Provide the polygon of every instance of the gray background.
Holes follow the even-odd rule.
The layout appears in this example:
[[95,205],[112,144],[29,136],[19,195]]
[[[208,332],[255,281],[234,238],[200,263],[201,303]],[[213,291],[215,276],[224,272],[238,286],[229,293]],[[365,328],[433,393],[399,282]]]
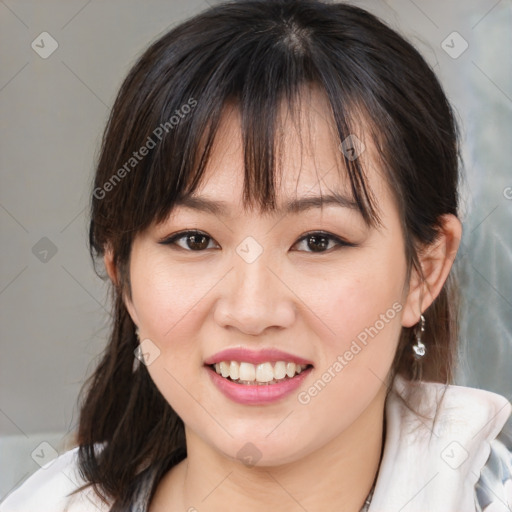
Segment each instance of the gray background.
[[[72,445],[72,435],[77,419],[76,398],[81,385],[103,347],[108,333],[106,285],[94,274],[86,247],[88,202],[95,158],[106,119],[120,83],[140,52],[167,29],[208,6],[206,1],[69,0],[65,1],[0,0],[0,54],[1,161],[0,218],[2,249],[0,276],[1,345],[0,366],[0,498],[40,466],[30,455],[45,441],[61,453]],[[471,0],[466,2],[393,0],[352,3],[366,7],[410,39],[436,70],[461,121],[467,179],[463,189],[464,235],[456,266],[462,280],[464,299],[461,344],[461,366],[456,382],[512,396],[512,280],[510,276],[512,257],[512,224],[511,121],[512,97],[511,56],[512,13],[510,0]],[[30,45],[45,30],[59,43],[56,51],[44,60]],[[459,57],[453,58],[463,47],[455,31],[470,45]]]

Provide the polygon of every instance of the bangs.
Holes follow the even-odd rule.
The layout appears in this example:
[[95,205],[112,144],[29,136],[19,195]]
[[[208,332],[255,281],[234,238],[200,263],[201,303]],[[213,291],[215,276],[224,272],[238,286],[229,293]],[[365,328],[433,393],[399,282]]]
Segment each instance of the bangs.
[[[102,256],[108,243],[116,248],[116,260],[127,260],[134,235],[166,219],[178,202],[193,194],[203,179],[224,112],[233,105],[238,110],[244,163],[243,206],[270,213],[277,210],[276,185],[283,146],[282,107],[296,119],[297,113],[312,108],[305,93],[315,88],[326,98],[325,111],[318,112],[332,128],[333,143],[339,150],[339,178],[349,186],[347,192],[368,226],[380,226],[379,210],[369,185],[363,165],[375,164],[383,171],[397,203],[404,229],[410,226],[412,235],[424,239],[422,222],[435,226],[436,218],[428,212],[428,199],[414,169],[453,166],[452,158],[441,140],[434,139],[423,145],[424,135],[438,130],[435,112],[430,116],[425,100],[433,91],[410,68],[411,59],[422,59],[411,46],[404,45],[395,33],[386,28],[376,37],[376,20],[360,9],[313,2],[246,1],[241,10],[236,3],[220,4],[173,29],[150,46],[133,67],[121,87],[108,121],[96,174],[89,238],[91,250]],[[421,216],[406,218],[406,205],[414,196]],[[361,142],[368,150],[362,159],[354,141]],[[432,194],[436,194],[443,182],[432,186]],[[425,76],[434,76],[425,64]],[[445,152],[446,163],[438,157]]]
[[[261,213],[272,213],[277,209],[276,184],[285,168],[282,163],[286,144],[285,139],[290,126],[285,123],[291,121],[299,136],[300,143],[303,148],[303,127],[309,128],[308,116],[312,115],[311,94],[313,89],[319,90],[318,82],[306,81],[276,83],[276,89],[271,92],[265,87],[268,81],[264,75],[255,75],[259,78],[251,82],[249,91],[243,89],[220,101],[215,107],[198,102],[189,131],[183,126],[174,134],[175,140],[168,137],[162,141],[160,169],[151,169],[156,174],[169,172],[169,164],[178,146],[184,149],[182,161],[175,161],[171,174],[177,175],[180,171],[184,177],[181,186],[171,187],[160,198],[160,207],[153,220],[157,224],[167,218],[176,202],[192,195],[203,182],[216,140],[223,130],[223,118],[231,108],[235,111],[240,122],[244,166],[243,193],[242,203],[245,210],[254,209]],[[358,149],[356,142],[362,144],[364,123],[360,117],[354,120],[356,109],[341,103],[342,111],[336,117],[324,89],[319,92],[327,99],[326,110],[314,111],[328,123],[337,164],[337,171],[342,181],[349,181],[351,198],[368,225],[378,225],[378,217],[370,198],[371,192],[364,180],[363,159],[358,158]],[[287,76],[285,70],[277,76]],[[193,125],[204,119],[204,124]]]
[[[135,149],[153,146],[126,179],[102,200],[120,202],[119,193],[128,215],[120,215],[120,231],[133,234],[167,218],[177,201],[193,193],[203,178],[223,113],[232,104],[239,110],[244,158],[243,202],[245,207],[255,207],[263,213],[276,210],[276,171],[280,159],[279,150],[283,132],[280,126],[283,105],[294,117],[301,108],[309,109],[304,92],[315,87],[325,94],[330,112],[320,113],[332,126],[340,154],[341,172],[348,176],[352,198],[367,225],[378,225],[379,219],[360,159],[352,156],[351,137],[370,124],[368,115],[357,114],[367,110],[360,89],[361,66],[350,59],[332,59],[332,50],[319,44],[318,37],[313,38],[311,30],[301,29],[297,23],[283,24],[256,17],[251,20],[250,30],[242,30],[235,22],[219,31],[213,8],[203,21],[211,28],[211,33],[195,33],[195,25],[184,25],[166,35],[147,50],[127,77],[112,112],[130,112],[115,124],[109,123],[108,130],[123,134],[118,155],[103,156],[112,162],[102,162],[111,169],[119,168],[133,157]],[[181,32],[187,32],[187,45],[179,45]],[[146,62],[156,63],[149,69]]]

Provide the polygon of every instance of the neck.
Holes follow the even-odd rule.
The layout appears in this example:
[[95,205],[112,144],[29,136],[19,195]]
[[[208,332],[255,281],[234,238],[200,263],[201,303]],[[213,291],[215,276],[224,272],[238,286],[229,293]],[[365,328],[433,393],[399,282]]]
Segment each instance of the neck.
[[350,427],[316,451],[301,459],[281,466],[247,467],[239,462],[227,459],[207,445],[191,432],[187,431],[187,458],[169,472],[159,486],[151,510],[157,512],[161,510],[154,505],[162,506],[162,510],[175,510],[169,506],[180,503],[180,510],[219,512],[228,509],[238,509],[250,512],[260,511],[263,500],[266,509],[286,512],[301,510],[315,511],[332,510],[343,512],[359,512],[372,488],[379,466],[383,445],[384,407],[386,388],[382,387],[372,403]]

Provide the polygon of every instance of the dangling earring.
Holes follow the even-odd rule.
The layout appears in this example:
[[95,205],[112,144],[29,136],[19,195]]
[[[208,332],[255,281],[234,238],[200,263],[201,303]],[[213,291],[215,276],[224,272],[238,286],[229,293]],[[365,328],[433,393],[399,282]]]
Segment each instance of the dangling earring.
[[[132,367],[132,373],[134,373],[139,369],[140,365],[140,360],[138,356],[140,349],[140,345],[138,345],[134,352],[134,359]],[[140,333],[138,327],[135,329],[135,333],[138,341],[140,342]]]
[[416,342],[412,346],[413,354],[415,359],[419,360],[424,356],[426,352],[426,348],[422,341],[422,334],[425,329],[425,318],[421,313],[420,317],[420,321],[416,328],[415,335]]

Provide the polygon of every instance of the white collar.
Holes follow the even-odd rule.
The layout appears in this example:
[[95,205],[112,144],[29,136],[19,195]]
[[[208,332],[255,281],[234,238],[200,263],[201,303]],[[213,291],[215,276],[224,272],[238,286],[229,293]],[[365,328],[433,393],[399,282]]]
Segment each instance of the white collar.
[[[512,407],[506,398],[496,393],[473,388],[429,382],[411,382],[397,375],[386,403],[386,436],[383,456],[369,512],[475,512],[475,485],[490,453],[490,442],[498,435],[511,413]],[[445,395],[435,421],[421,418],[406,407],[397,395],[407,396],[411,393],[421,393],[420,412],[434,418],[436,406],[446,388]]]

